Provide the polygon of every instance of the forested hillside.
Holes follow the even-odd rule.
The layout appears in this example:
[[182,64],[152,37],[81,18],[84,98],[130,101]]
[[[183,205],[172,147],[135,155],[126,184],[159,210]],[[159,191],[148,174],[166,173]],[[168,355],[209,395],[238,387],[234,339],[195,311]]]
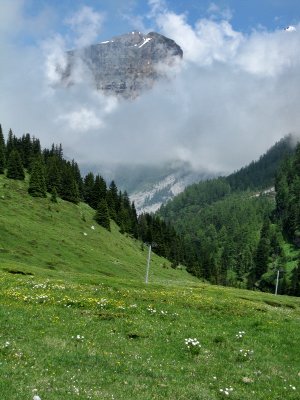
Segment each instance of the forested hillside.
[[52,145],[51,149],[42,149],[38,139],[27,134],[18,139],[10,129],[6,142],[0,124],[0,173],[13,180],[28,181],[28,194],[35,198],[48,198],[53,205],[57,203],[58,198],[77,205],[83,201],[94,210],[94,221],[109,231],[113,220],[119,228],[120,233],[126,234],[147,244],[153,244],[153,251],[171,261],[173,268],[184,261],[184,247],[180,237],[172,227],[159,218],[148,214],[144,214],[138,217],[136,211],[134,203],[130,201],[126,191],[121,192],[113,180],[108,186],[102,176],[97,173],[96,177],[91,171],[82,177],[79,167],[75,160],[70,161],[64,158],[62,145]]
[[[186,256],[190,272],[213,283],[269,291],[274,291],[276,282],[277,272],[280,269],[280,293],[298,294],[295,288],[296,282],[298,251],[294,245],[298,243],[300,220],[299,191],[298,181],[300,174],[294,177],[297,170],[297,161],[295,161],[294,150],[291,145],[291,137],[289,136],[277,143],[257,161],[227,177],[209,180],[192,185],[174,199],[160,209],[159,214],[167,221],[171,222],[183,237],[189,250]],[[273,187],[276,181],[276,197]],[[280,170],[282,162],[285,166]]]
[[267,187],[274,186],[276,173],[283,160],[293,154],[294,150],[293,137],[288,135],[273,145],[265,154],[260,157],[258,161],[253,161],[247,166],[226,177],[227,182],[230,184],[232,190],[256,190],[263,189]]
[[[48,199],[49,209],[62,200],[76,205],[85,204],[93,211],[93,220],[109,232],[112,226],[116,227],[120,233],[140,241],[142,249],[145,244],[151,244],[155,253],[168,259],[174,269],[180,264],[186,265],[188,271],[197,277],[218,284],[274,292],[278,270],[280,281],[279,292],[298,296],[300,292],[300,270],[298,266],[300,235],[300,146],[294,151],[290,145],[291,137],[287,137],[277,143],[257,161],[227,177],[221,177],[192,185],[170,202],[162,207],[158,215],[144,214],[137,216],[134,203],[130,201],[126,191],[121,192],[113,180],[108,186],[101,175],[89,172],[83,178],[77,163],[64,158],[62,145],[52,145],[51,149],[42,149],[39,140],[27,134],[18,139],[10,129],[6,142],[0,124],[0,172],[6,179],[25,182],[21,189],[32,199]],[[79,216],[84,223],[87,216],[82,212]],[[7,192],[11,186],[4,183],[3,187]]]

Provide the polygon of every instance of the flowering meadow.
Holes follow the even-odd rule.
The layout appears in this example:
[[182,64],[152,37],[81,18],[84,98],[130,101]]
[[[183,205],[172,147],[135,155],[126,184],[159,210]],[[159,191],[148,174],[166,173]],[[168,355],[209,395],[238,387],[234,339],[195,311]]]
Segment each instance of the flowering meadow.
[[24,182],[9,180],[0,175],[0,400],[134,400],[166,399],[175,400],[220,400],[226,398],[238,400],[300,400],[300,299],[205,285],[182,269],[173,269],[166,260],[152,254],[148,285],[144,284],[147,253],[146,246],[120,233],[116,225],[112,224],[110,232],[95,224],[92,211],[86,204],[73,205],[58,199],[58,203],[52,204],[49,199],[34,199],[28,195]]
[[256,399],[267,400],[300,399],[300,353],[299,338],[300,316],[300,299],[215,287],[199,283],[187,285],[153,284],[146,285],[142,282],[89,276],[74,281],[39,276],[13,275],[6,272],[0,272],[0,386],[1,400],[31,400],[35,396],[41,400],[108,399],[201,399],[214,400],[228,398],[239,400]]

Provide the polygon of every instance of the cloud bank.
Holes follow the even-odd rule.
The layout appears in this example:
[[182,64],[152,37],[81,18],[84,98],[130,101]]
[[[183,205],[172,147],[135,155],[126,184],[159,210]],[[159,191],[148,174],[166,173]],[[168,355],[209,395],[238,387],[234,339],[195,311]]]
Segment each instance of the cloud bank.
[[[194,25],[190,25],[185,14],[176,14],[159,0],[149,0],[149,13],[144,16],[132,16],[131,20],[157,31],[175,40],[183,49],[184,61],[168,81],[160,82],[154,88],[133,101],[126,101],[104,96],[93,88],[92,79],[83,64],[77,66],[74,85],[68,88],[59,86],[56,65],[65,66],[65,51],[70,48],[83,46],[97,41],[102,26],[105,22],[105,15],[85,6],[65,18],[65,33],[51,32],[46,40],[36,40],[34,44],[21,45],[13,34],[14,22],[24,31],[30,24],[30,18],[24,14],[24,1],[5,2],[4,11],[11,22],[0,29],[0,41],[4,54],[0,67],[0,122],[6,132],[11,127],[17,135],[28,132],[40,138],[45,147],[56,141],[63,143],[66,154],[82,163],[96,164],[115,163],[158,164],[176,160],[189,161],[195,169],[209,169],[214,172],[231,172],[256,158],[275,142],[288,133],[300,134],[300,119],[299,106],[300,100],[300,25],[288,31],[280,30],[272,31],[256,30],[247,35],[235,30],[230,21],[230,10],[221,10],[212,4],[209,11],[211,15],[199,19]],[[7,20],[2,12],[0,20]]]

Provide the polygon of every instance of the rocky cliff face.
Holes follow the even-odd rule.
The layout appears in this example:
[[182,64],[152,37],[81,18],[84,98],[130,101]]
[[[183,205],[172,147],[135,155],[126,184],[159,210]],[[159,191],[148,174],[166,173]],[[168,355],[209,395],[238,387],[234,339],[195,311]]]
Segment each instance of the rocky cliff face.
[[135,202],[136,208],[139,214],[143,212],[154,212],[158,210],[160,206],[184,190],[187,186],[197,182],[213,178],[219,175],[203,169],[196,172],[188,162],[178,161],[174,162],[168,162],[163,164],[151,165],[130,165],[126,164],[118,165],[85,166],[85,171],[100,171],[107,182],[114,180],[121,191],[127,191],[131,200]]
[[143,90],[151,88],[156,81],[166,75],[166,67],[172,67],[182,58],[183,54],[182,50],[174,41],[154,32],[145,35],[139,32],[131,32],[121,36],[115,37],[110,40],[78,50],[69,51],[67,56],[68,58],[68,66],[63,74],[63,78],[68,84],[72,84],[72,73],[79,59],[91,72],[97,88],[107,94],[118,95],[127,98],[133,98],[139,95]]

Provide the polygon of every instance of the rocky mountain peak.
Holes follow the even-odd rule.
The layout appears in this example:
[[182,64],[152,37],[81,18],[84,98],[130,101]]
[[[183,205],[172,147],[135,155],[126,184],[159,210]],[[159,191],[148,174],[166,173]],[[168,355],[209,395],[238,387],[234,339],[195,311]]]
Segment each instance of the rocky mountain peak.
[[182,50],[173,40],[155,32],[151,32],[146,35],[137,31],[133,31],[120,36],[116,36],[109,40],[77,50],[72,50],[67,53],[68,61],[68,65],[63,74],[63,78],[68,84],[72,84],[72,73],[78,61],[83,62],[91,72],[97,88],[106,94],[113,95],[117,95],[126,98],[133,98],[139,95],[143,90],[151,88],[156,81],[166,76],[166,72],[161,66],[171,67],[184,56]]

